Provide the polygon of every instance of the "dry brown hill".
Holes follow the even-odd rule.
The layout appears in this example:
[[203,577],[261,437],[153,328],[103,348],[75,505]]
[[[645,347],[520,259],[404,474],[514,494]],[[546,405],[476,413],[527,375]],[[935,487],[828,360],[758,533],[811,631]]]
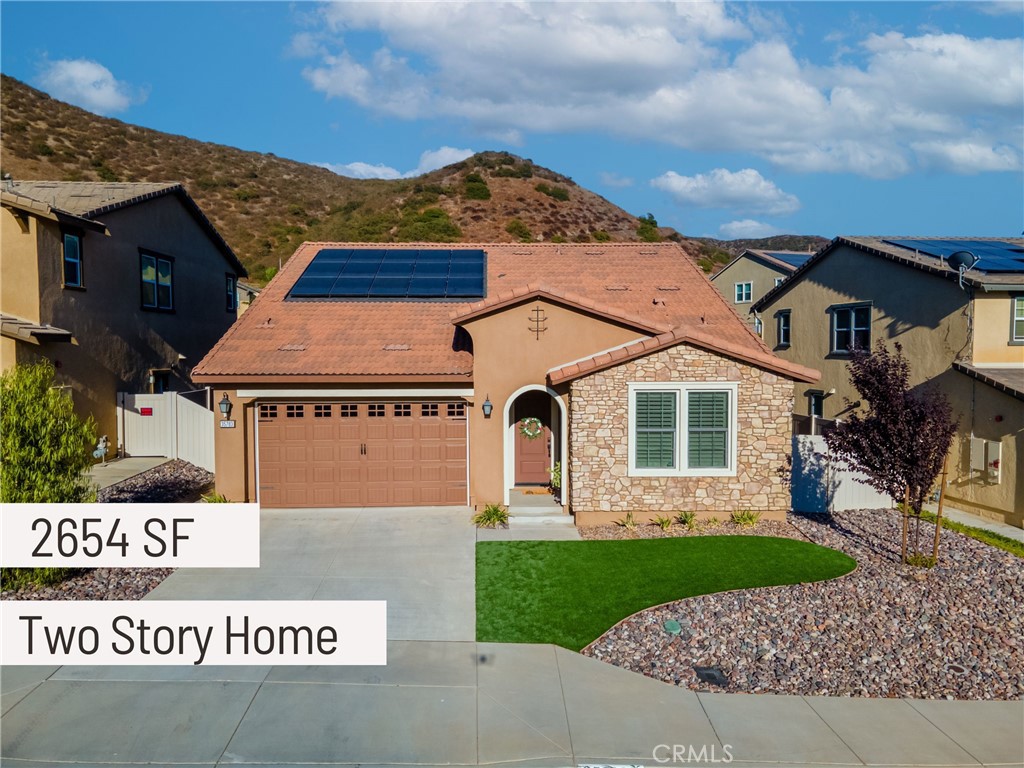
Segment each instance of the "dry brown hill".
[[[660,237],[653,227],[563,176],[508,153],[485,152],[417,178],[390,181],[350,179],[316,166],[152,130],[101,117],[55,99],[6,75],[0,82],[0,170],[18,179],[137,181],[181,181],[249,269],[254,280],[261,281],[304,240],[475,242],[530,240],[634,240]],[[698,246],[679,238],[695,259]]]

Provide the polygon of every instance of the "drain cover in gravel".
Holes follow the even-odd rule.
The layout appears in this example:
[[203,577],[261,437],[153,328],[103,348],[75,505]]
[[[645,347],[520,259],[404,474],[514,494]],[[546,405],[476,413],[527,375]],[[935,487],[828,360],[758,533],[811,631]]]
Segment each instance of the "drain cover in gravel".
[[719,667],[705,667],[695,666],[694,670],[699,680],[718,686],[728,686],[728,678]]
[[664,622],[663,627],[668,634],[675,635],[680,635],[682,630],[681,626],[679,622],[674,620],[668,620]]

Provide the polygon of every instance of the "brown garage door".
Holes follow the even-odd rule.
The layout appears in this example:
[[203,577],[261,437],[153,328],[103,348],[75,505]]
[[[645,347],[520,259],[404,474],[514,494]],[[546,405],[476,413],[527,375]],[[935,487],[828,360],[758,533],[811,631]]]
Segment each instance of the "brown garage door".
[[450,402],[334,402],[330,403],[261,403],[258,410],[259,502],[266,507],[321,507],[451,505],[467,504],[467,481],[466,404]]

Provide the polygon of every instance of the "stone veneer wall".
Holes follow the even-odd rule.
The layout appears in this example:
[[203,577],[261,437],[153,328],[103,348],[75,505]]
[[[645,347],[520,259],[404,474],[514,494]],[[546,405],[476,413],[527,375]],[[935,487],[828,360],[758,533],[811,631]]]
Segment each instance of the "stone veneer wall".
[[[794,382],[782,376],[684,344],[573,381],[570,396],[570,435],[571,507],[578,524],[610,523],[631,510],[638,521],[649,521],[653,516],[693,509],[702,517],[717,516],[724,521],[732,511],[750,510],[762,513],[762,519],[783,519],[790,506],[790,491],[783,478],[791,448]],[[629,477],[628,472],[628,386],[629,382],[738,382],[737,425],[737,475],[730,477]]]

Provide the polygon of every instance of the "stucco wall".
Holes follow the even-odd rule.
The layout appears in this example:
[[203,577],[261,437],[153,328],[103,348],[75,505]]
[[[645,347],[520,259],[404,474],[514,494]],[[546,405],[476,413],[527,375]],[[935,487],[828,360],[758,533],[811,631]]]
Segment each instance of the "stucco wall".
[[[767,265],[760,261],[747,257],[734,262],[731,266],[714,276],[712,283],[722,294],[730,306],[753,328],[755,317],[750,311],[753,304],[775,287],[775,278],[786,277],[789,273],[779,268]],[[736,304],[735,299],[735,284],[746,282],[752,282],[752,302]]]
[[[85,231],[82,237],[83,291],[62,287],[62,231],[57,223],[32,219],[32,235],[21,235],[10,211],[3,211],[3,309],[14,314],[29,315],[33,295],[37,304],[37,317],[26,317],[73,332],[74,342],[37,344],[19,341],[4,345],[4,366],[12,355],[17,363],[28,363],[46,357],[57,367],[57,381],[70,388],[77,413],[97,419],[99,433],[116,440],[116,391],[148,392],[150,368],[171,370],[170,388],[181,391],[198,388],[190,381],[190,371],[235,320],[235,313],[226,310],[225,275],[232,268],[177,198],[168,196],[103,215],[111,235]],[[141,308],[139,247],[173,257],[174,312],[152,312]]]
[[[762,513],[763,519],[783,519],[790,506],[790,493],[783,477],[791,447],[791,417],[794,383],[775,374],[686,345],[682,345],[576,380],[571,386],[571,504],[578,525],[615,521],[632,510],[637,520],[650,520],[653,516],[689,510],[726,520],[732,511],[750,510]],[[628,459],[628,385],[632,382],[734,382],[738,384],[736,475],[729,477],[630,477]]]
[[972,362],[977,363],[995,365],[1015,365],[1024,367],[1024,345],[1011,343],[1011,323],[1012,305],[1011,294],[1006,292],[988,292],[976,291],[973,303],[975,334],[973,341]]

